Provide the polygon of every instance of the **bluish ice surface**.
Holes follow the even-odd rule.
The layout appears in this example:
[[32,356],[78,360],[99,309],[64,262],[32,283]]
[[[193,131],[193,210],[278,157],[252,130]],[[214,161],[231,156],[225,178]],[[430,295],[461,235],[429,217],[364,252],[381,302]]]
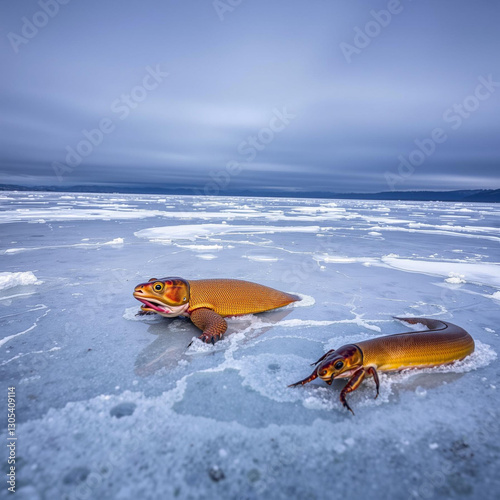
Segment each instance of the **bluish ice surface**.
[[[499,373],[500,239],[499,205],[431,202],[391,202],[89,194],[6,193],[0,195],[0,353],[1,377],[5,402],[9,385],[17,387],[17,499],[95,498],[100,499],[156,498],[305,499],[326,498],[499,498]],[[348,398],[356,416],[343,409],[338,399],[344,380],[329,387],[319,380],[298,389],[286,386],[310,374],[310,364],[330,349],[348,343],[415,328],[392,319],[392,315],[425,316],[447,320],[465,327],[476,340],[476,353],[450,367],[381,375],[381,395],[376,401],[373,380],[368,380]],[[221,277],[246,279],[302,295],[302,302],[278,311],[229,320],[228,334],[214,346],[189,342],[200,333],[188,320],[134,316],[140,305],[131,295],[136,283],[171,274],[191,279]]]

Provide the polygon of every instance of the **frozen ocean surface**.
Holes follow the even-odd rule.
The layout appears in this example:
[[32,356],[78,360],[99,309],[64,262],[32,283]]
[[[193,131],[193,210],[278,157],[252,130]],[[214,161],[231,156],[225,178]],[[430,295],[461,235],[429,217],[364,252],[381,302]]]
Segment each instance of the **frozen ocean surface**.
[[[115,499],[146,498],[311,499],[331,497],[383,499],[500,498],[500,417],[500,372],[498,367],[500,303],[500,206],[493,204],[292,199],[2,192],[0,196],[0,364],[5,403],[9,385],[17,388],[17,499]],[[348,343],[415,328],[392,319],[392,315],[425,316],[448,320],[467,329],[476,341],[476,353],[463,361],[448,367],[381,375],[381,395],[376,401],[373,380],[366,381],[348,398],[356,416],[342,408],[338,397],[345,380],[329,386],[318,380],[299,389],[286,387],[310,374],[310,364],[330,349]],[[200,333],[188,320],[134,316],[140,305],[131,295],[135,285],[150,278],[177,275],[189,279],[223,277],[246,279],[302,295],[303,301],[279,311],[232,319],[225,338],[214,346],[190,341]],[[2,425],[2,440],[6,444],[6,416]]]

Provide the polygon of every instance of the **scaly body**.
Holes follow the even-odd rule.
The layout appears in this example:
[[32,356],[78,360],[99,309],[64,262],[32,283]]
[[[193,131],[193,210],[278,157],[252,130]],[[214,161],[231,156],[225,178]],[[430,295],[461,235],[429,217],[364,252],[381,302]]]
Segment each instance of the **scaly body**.
[[395,318],[413,324],[424,324],[429,330],[396,334],[372,339],[342,346],[336,350],[329,351],[314,364],[318,365],[314,372],[307,378],[293,385],[303,385],[319,377],[330,385],[335,378],[349,378],[348,383],[341,392],[340,399],[344,406],[352,412],[346,401],[346,394],[357,389],[366,376],[373,376],[377,386],[377,398],[379,391],[378,371],[399,371],[404,369],[432,367],[450,363],[462,359],[474,351],[474,340],[465,330],[458,326],[444,321],[424,318]]
[[296,296],[262,285],[242,280],[224,279],[188,280],[180,278],[167,278],[159,279],[153,278],[148,282],[137,285],[133,296],[143,303],[141,310],[142,314],[156,313],[166,317],[186,316],[190,318],[195,325],[203,331],[200,338],[206,342],[212,342],[221,337],[228,327],[224,317],[259,313],[282,307],[298,300]]

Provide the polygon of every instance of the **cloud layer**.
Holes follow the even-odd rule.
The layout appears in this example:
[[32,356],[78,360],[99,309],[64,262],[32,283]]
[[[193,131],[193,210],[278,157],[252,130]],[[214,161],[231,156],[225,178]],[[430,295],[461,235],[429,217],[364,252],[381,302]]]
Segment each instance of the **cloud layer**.
[[[44,0],[2,3],[4,42],[0,49],[4,70],[0,85],[2,112],[0,116],[0,169],[4,183],[63,185],[111,183],[144,184],[203,188],[214,181],[231,188],[338,191],[365,191],[429,189],[498,188],[500,91],[498,16],[500,5],[494,2],[475,4],[464,1],[432,1],[323,2],[283,1],[202,2],[124,1],[113,3]],[[443,142],[429,143],[436,129],[442,130]]]

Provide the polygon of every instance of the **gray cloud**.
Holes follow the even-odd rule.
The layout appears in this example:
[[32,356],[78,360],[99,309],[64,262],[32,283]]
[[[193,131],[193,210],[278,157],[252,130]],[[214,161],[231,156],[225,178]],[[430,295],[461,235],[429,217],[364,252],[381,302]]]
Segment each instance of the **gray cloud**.
[[[123,1],[118,4],[91,1],[62,4],[57,14],[15,53],[8,33],[22,34],[23,16],[30,20],[42,7],[35,1],[1,3],[4,41],[0,48],[4,76],[0,82],[0,168],[3,182],[35,184],[142,183],[203,187],[232,160],[244,164],[241,174],[231,176],[231,188],[270,188],[342,191],[387,191],[386,172],[398,175],[399,154],[407,157],[436,128],[442,128],[448,136],[425,161],[396,184],[397,189],[454,189],[474,187],[498,187],[500,88],[495,89],[455,130],[442,114],[474,93],[481,75],[500,82],[498,18],[500,5],[495,2],[475,4],[465,1],[400,1],[404,9],[348,64],[339,44],[354,43],[355,27],[363,28],[372,18],[371,10],[387,9],[387,1],[363,2],[244,1],[221,21],[210,2]],[[52,164],[64,164],[67,154],[104,118],[111,120],[113,129],[80,163],[57,177]],[[275,110],[287,110],[296,117],[247,163],[240,145],[269,126]],[[158,67],[170,74],[153,89],[147,91],[139,103],[128,97],[143,83],[149,69]]]

